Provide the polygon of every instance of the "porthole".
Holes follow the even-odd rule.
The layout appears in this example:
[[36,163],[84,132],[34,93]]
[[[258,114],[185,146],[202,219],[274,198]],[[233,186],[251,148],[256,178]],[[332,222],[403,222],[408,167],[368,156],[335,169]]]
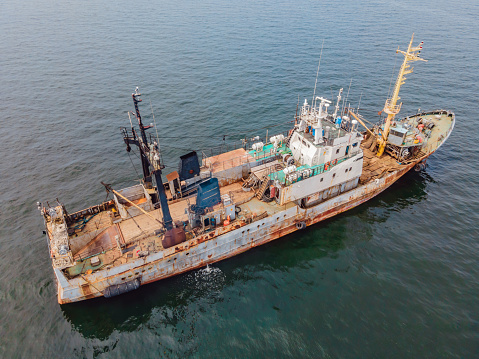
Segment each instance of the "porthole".
[[339,154],[340,149],[337,149],[336,152],[336,154]]
[[189,255],[189,253],[186,253],[186,255]]
[[123,282],[126,278],[127,277],[122,277],[121,279]]
[[323,178],[322,179],[321,177],[320,182],[323,182]]
[[348,171],[348,169],[346,169],[345,172],[346,174]]
[[352,169],[352,167],[350,167],[349,170],[350,172]]
[[335,174],[336,176],[335,172],[332,177],[333,178],[335,178]]

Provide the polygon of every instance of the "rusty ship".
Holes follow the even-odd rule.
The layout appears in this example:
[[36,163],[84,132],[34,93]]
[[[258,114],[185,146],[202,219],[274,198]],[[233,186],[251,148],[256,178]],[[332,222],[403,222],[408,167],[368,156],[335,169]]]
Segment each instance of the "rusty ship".
[[70,214],[60,202],[54,205],[37,203],[45,224],[45,232],[57,286],[58,303],[63,304],[99,297],[110,297],[134,290],[143,285],[217,262],[307,227],[357,206],[379,194],[413,168],[420,170],[425,168],[426,159],[446,141],[454,127],[455,114],[445,109],[417,113],[400,119],[396,117],[401,109],[399,91],[406,75],[412,72],[410,62],[425,61],[419,56],[423,45],[413,46],[413,36],[406,51],[397,50],[404,58],[392,94],[385,102],[382,120],[372,126],[355,110],[340,105],[342,88],[335,100],[314,96],[310,103],[306,99],[301,108],[297,107],[296,114],[289,130],[264,139],[243,140],[241,147],[220,153],[200,154],[193,151],[180,157],[178,170],[167,174],[164,182],[162,175],[165,169],[157,139],[147,133],[140,112],[141,95],[138,89],[132,94],[137,127],[123,128],[122,132],[127,151],[134,147],[138,149],[143,170],[141,183],[117,190],[103,182],[112,199]]

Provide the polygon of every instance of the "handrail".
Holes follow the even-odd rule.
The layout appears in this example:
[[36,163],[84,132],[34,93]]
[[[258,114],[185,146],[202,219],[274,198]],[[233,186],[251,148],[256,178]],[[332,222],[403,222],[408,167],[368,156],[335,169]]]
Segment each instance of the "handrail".
[[[334,165],[331,163],[335,160],[329,162],[328,170],[327,168],[325,171],[325,165],[328,163],[324,163],[313,168],[308,168],[312,170],[312,174],[307,178],[310,178],[323,173],[329,171],[334,167],[338,165],[348,159],[353,157],[357,155],[358,153],[353,154],[355,155],[349,155],[341,157],[336,159],[337,163]],[[284,181],[281,183],[285,186],[288,186],[299,181],[301,181],[302,180],[298,178],[296,181],[289,181],[286,175],[285,174]]]

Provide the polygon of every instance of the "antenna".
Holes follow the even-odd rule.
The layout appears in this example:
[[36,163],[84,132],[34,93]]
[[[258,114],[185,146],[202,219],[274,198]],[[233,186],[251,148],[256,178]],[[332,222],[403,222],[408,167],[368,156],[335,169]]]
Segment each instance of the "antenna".
[[151,110],[154,123],[156,134],[157,144],[159,149],[159,138],[157,128],[156,121],[153,110],[152,105],[151,99],[149,99],[150,105]]
[[362,91],[360,97],[358,104],[357,112],[359,113],[360,104],[362,96]]
[[295,120],[295,126],[297,123],[298,116],[299,100],[299,93],[298,95],[298,99],[296,111]]
[[352,81],[352,78],[351,78],[348,90],[347,95],[345,99],[343,99],[342,109],[341,112],[341,116],[343,115],[344,111],[344,107],[345,101],[344,101],[346,98],[346,104],[349,96],[349,94]]
[[315,100],[315,94],[316,90],[317,82],[319,71],[320,64],[321,60],[322,54],[324,44],[324,40],[323,38],[322,46],[320,54],[320,59],[319,59],[317,72],[315,84],[313,95],[312,104],[311,103],[312,107]]

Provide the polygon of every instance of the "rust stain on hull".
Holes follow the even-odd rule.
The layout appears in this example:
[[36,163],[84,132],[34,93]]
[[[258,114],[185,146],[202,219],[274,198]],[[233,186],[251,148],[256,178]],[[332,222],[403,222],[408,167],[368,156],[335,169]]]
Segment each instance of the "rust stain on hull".
[[[87,299],[104,295],[102,291],[112,283],[116,284],[121,283],[123,279],[131,280],[137,278],[141,280],[141,285],[147,284],[205,266],[240,254],[250,249],[300,230],[296,225],[299,222],[304,221],[308,226],[332,217],[346,211],[363,203],[385,190],[417,164],[413,163],[400,170],[390,174],[381,182],[373,186],[369,183],[342,194],[346,195],[350,194],[347,201],[340,204],[336,203],[337,196],[306,210],[297,210],[295,215],[260,228],[259,222],[253,222],[249,227],[253,228],[246,245],[242,244],[239,240],[245,232],[240,230],[248,224],[242,223],[219,228],[213,233],[200,236],[188,243],[178,246],[158,260],[135,267],[114,275],[107,276],[96,273],[95,280],[88,280],[89,283],[80,285],[80,292],[78,297],[63,297],[64,289],[59,287],[58,300],[60,304]],[[224,253],[220,253],[217,243],[223,236],[231,235],[233,230],[236,237],[232,240],[237,247],[232,248]],[[329,207],[311,218],[312,211],[330,201]],[[198,258],[203,253],[209,253],[196,260],[191,258],[186,259],[185,251],[189,253],[197,251]],[[372,189],[367,190],[368,184]],[[171,266],[166,265],[171,262]]]
[[90,299],[95,297],[91,289],[90,284],[84,284],[80,287],[82,292],[85,297],[85,299]]

